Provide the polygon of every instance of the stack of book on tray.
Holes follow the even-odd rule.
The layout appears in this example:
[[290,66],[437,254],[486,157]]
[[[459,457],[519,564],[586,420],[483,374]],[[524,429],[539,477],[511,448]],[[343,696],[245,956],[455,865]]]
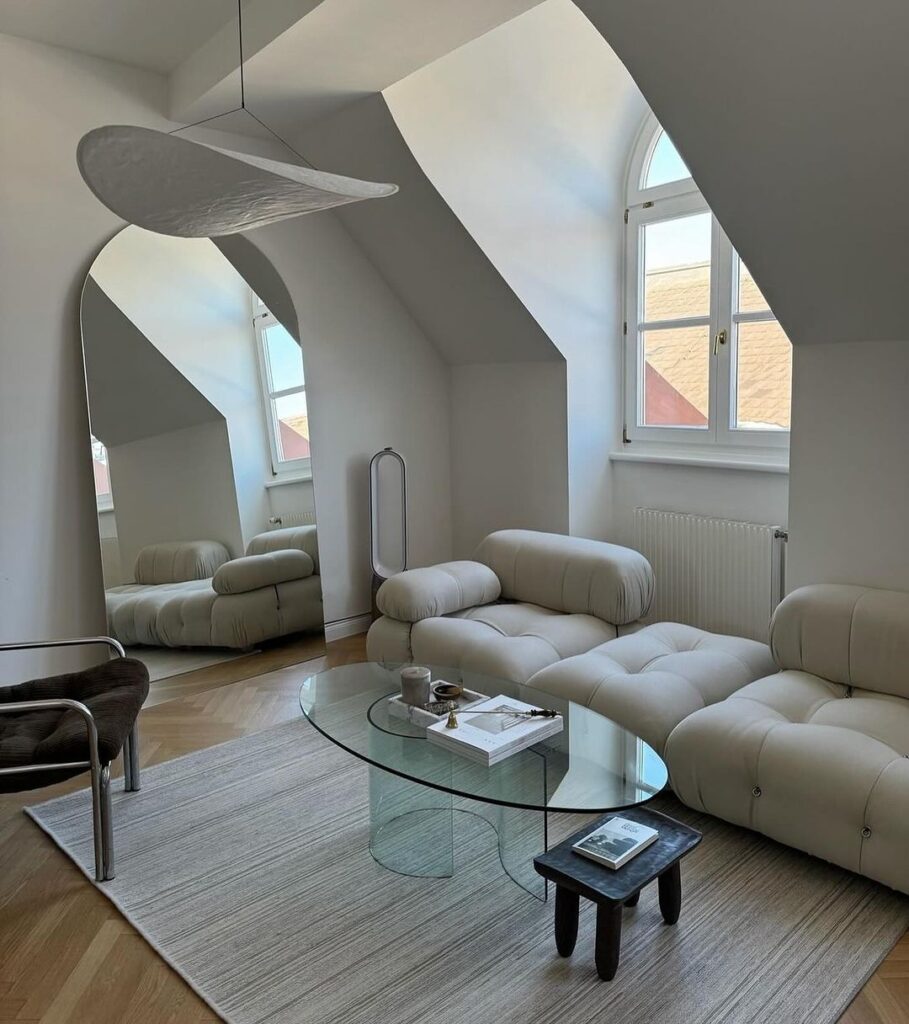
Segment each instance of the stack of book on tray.
[[514,754],[561,732],[564,723],[560,714],[553,717],[525,717],[519,713],[541,709],[511,697],[500,695],[471,705],[469,713],[457,713],[458,727],[454,729],[448,728],[447,719],[427,727],[426,734],[429,741],[471,760],[490,766]]

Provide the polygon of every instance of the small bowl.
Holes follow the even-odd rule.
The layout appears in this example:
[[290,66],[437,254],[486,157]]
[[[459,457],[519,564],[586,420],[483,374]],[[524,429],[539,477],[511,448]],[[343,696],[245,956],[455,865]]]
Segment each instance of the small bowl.
[[456,699],[462,695],[462,687],[458,685],[442,681],[433,684],[432,689],[435,696],[440,700],[452,700]]

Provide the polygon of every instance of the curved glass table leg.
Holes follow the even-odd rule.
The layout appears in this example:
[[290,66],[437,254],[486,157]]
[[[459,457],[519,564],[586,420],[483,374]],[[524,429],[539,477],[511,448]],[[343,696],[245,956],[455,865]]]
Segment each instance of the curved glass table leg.
[[547,850],[547,812],[524,810],[508,807],[499,807],[497,829],[500,860],[505,871],[514,882],[539,900],[547,900],[547,883],[534,869],[533,858]]
[[370,853],[379,864],[398,873],[412,876],[443,878],[454,874],[453,812],[451,794],[408,781],[381,769],[369,766],[370,817]]
[[[547,849],[547,820],[545,811],[518,808],[462,797],[452,798],[450,788],[469,793],[476,787],[474,776],[481,774],[488,780],[488,769],[456,756],[440,761],[437,756],[431,763],[439,789],[402,778],[377,767],[369,766],[370,816],[370,853],[384,867],[404,875],[439,878],[452,877],[455,867],[455,811],[471,814],[491,825],[497,834],[499,859],[506,873],[519,887],[540,900],[547,899],[546,881],[535,872],[532,858]],[[541,755],[507,760],[496,767],[496,790],[491,795],[522,802],[532,808],[545,803],[547,761]],[[401,742],[400,738],[380,734],[373,743],[387,745]],[[432,753],[431,747],[414,748],[411,757]]]
[[[490,823],[497,833],[499,859],[504,870],[513,881],[528,893],[541,900],[547,900],[547,882],[534,870],[533,857],[547,850],[547,812],[465,800],[458,804],[480,816]],[[540,756],[535,758],[517,758],[504,761],[497,766],[497,778],[502,792],[531,805],[545,803],[546,759]]]

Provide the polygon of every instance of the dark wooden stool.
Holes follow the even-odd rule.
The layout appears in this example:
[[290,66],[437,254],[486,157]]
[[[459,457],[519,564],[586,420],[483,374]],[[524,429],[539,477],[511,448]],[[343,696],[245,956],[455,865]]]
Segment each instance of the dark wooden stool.
[[[536,872],[556,885],[554,922],[556,947],[561,957],[572,955],[577,939],[580,896],[597,905],[595,961],[598,974],[602,980],[612,980],[616,974],[620,953],[623,908],[638,903],[642,888],[654,880],[658,880],[660,909],[666,924],[676,924],[681,908],[680,859],[701,841],[701,833],[665,815],[639,806],[606,815],[595,823],[589,825],[546,853],[534,858]],[[659,830],[659,838],[620,869],[613,870],[572,851],[572,845],[609,819],[616,815]]]

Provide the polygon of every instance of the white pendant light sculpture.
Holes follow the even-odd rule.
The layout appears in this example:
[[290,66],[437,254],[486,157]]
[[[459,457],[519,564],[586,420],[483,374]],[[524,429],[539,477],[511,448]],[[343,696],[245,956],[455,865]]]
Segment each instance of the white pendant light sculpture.
[[[102,203],[124,220],[155,232],[184,237],[215,237],[233,234],[292,217],[345,204],[392,195],[398,191],[397,185],[365,181],[203,144],[151,129],[126,125],[108,125],[91,130],[78,142],[77,165],[85,182]],[[308,163],[246,106],[243,39],[242,0],[238,0],[238,31],[241,105],[224,115],[243,111],[272,134],[283,146]]]
[[193,142],[143,127],[110,125],[94,129],[81,138],[76,155],[82,177],[99,200],[122,219],[154,232],[185,237],[208,237],[229,235],[288,218],[357,201],[387,196],[397,192],[397,186],[364,181]]

